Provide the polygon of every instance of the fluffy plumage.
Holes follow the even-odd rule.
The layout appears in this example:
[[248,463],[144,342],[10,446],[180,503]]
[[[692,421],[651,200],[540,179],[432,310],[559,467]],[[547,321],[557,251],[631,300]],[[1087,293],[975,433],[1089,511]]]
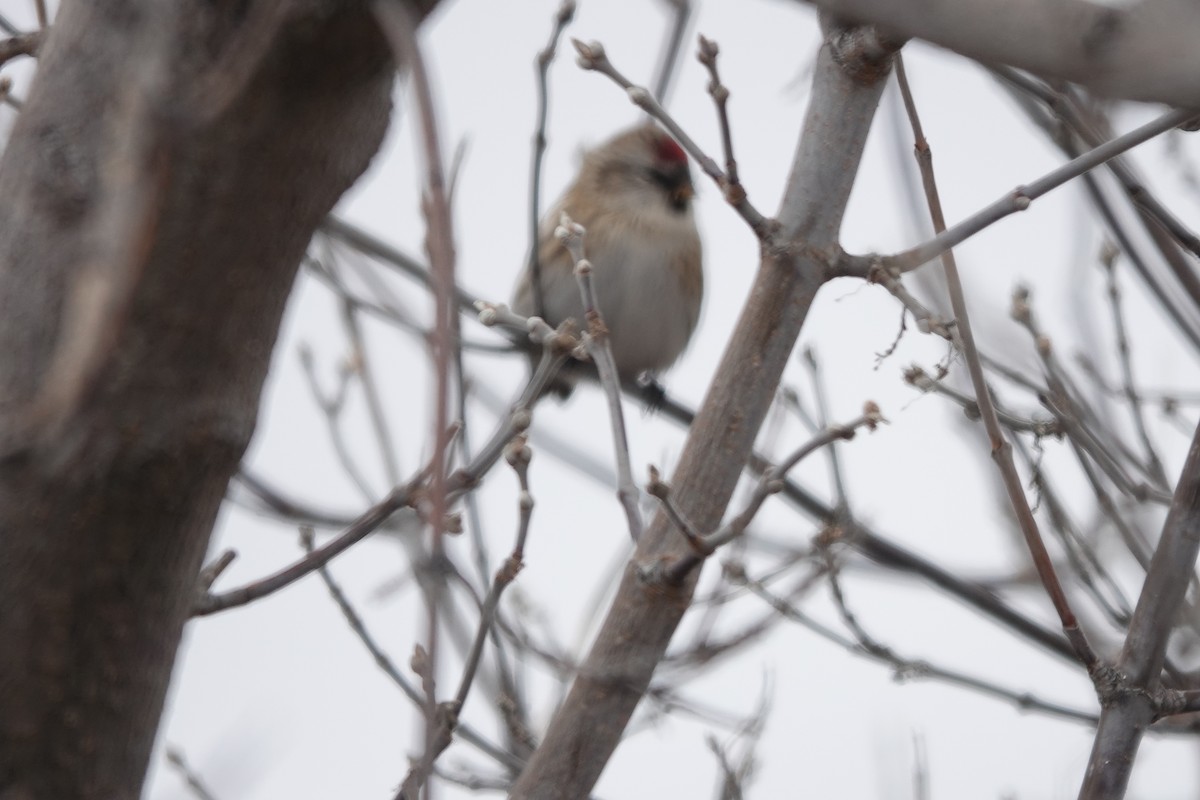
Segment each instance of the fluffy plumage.
[[[541,315],[554,327],[570,316],[582,326],[584,314],[571,256],[553,234],[563,211],[586,228],[585,252],[592,265],[598,304],[609,330],[614,362],[624,380],[670,367],[685,349],[698,322],[703,292],[701,246],[692,211],[693,188],[686,154],[665,132],[653,125],[641,125],[619,134],[585,154],[579,175],[541,223],[538,247],[545,307]],[[512,305],[517,314],[538,315],[528,269],[517,285]]]

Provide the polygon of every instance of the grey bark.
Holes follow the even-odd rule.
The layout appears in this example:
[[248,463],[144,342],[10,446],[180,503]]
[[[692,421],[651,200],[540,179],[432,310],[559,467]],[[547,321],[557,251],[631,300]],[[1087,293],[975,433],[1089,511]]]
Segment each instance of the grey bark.
[[193,602],[197,572],[228,480],[249,441],[281,314],[302,253],[315,227],[375,154],[388,122],[393,71],[388,51],[369,14],[357,5],[332,2],[261,3],[137,0],[67,0],[42,50],[38,74],[0,164],[0,545],[0,799],[138,798],[181,632]]
[[1047,78],[1075,81],[1101,94],[1135,100],[1155,101],[1186,108],[1200,108],[1200,85],[1194,77],[1200,72],[1200,52],[1193,46],[1200,34],[1200,7],[1186,0],[1142,0],[1124,5],[1084,0],[928,0],[805,0],[823,9],[857,22],[878,24],[904,36],[921,38],[981,62],[1018,67]]
[[[818,60],[812,97],[779,216],[781,226],[773,243],[765,248],[756,280],[703,405],[697,415],[672,481],[672,496],[690,520],[702,531],[714,531],[722,518],[815,295],[827,276],[829,259],[836,251],[840,224],[865,141],[888,71],[886,65],[870,73],[849,74],[825,45]],[[568,800],[587,796],[620,740],[626,726],[692,597],[698,569],[677,586],[662,579],[663,568],[691,553],[686,541],[661,512],[642,536],[601,629],[569,693],[509,796],[523,800]]]
[[1160,677],[1169,640],[1190,583],[1194,579],[1197,556],[1200,551],[1200,431],[1198,427],[1193,439],[1175,491],[1173,501],[1135,609],[1111,686],[1099,685],[1103,708],[1092,751],[1079,795],[1080,800],[1118,800],[1125,795],[1141,740],[1147,728],[1158,716]]

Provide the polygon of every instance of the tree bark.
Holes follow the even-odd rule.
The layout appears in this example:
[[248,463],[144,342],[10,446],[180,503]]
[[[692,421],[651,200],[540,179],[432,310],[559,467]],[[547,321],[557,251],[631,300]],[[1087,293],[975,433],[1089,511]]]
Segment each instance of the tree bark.
[[[839,250],[836,239],[867,135],[891,64],[846,64],[825,44],[818,59],[809,108],[780,212],[778,234],[765,248],[756,280],[702,407],[696,416],[672,481],[672,496],[691,522],[703,533],[716,529],[723,516],[815,295],[828,276],[829,259]],[[690,602],[699,570],[677,585],[662,579],[664,568],[692,553],[683,536],[661,512],[640,539],[603,625],[569,693],[509,796],[523,800],[571,800],[588,795],[612,754]]]
[[1103,708],[1092,751],[1079,795],[1080,800],[1117,800],[1124,798],[1143,734],[1157,718],[1156,696],[1169,640],[1178,619],[1188,587],[1194,577],[1197,557],[1200,552],[1200,430],[1198,426],[1176,487],[1172,504],[1154,554],[1116,668],[1117,684],[1099,687]]
[[983,63],[1003,64],[1025,69],[1043,77],[1080,83],[1100,94],[1134,100],[1161,102],[1184,108],[1200,107],[1200,85],[1194,77],[1200,72],[1200,52],[1192,45],[1200,35],[1200,7],[1176,0],[1144,0],[1126,5],[1086,0],[868,0],[804,0],[827,11],[853,21],[881,25],[899,35],[924,39]]
[[312,0],[272,3],[131,0],[65,1],[41,53],[38,74],[0,164],[0,467],[0,799],[138,798],[183,625],[193,604],[198,571],[223,494],[254,429],[259,398],[284,305],[309,237],[336,200],[365,169],[387,129],[393,72],[388,50],[368,12],[358,5]]

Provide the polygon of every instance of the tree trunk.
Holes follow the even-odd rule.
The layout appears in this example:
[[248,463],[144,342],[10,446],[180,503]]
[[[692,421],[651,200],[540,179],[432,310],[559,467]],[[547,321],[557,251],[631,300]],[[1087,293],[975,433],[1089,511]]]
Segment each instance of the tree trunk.
[[195,597],[196,577],[223,494],[254,429],[259,398],[284,304],[311,233],[343,191],[363,172],[382,139],[388,121],[393,70],[387,48],[368,11],[359,5],[328,2],[261,3],[137,0],[67,0],[42,50],[38,74],[0,166],[0,551],[0,800],[139,797],[181,631]]

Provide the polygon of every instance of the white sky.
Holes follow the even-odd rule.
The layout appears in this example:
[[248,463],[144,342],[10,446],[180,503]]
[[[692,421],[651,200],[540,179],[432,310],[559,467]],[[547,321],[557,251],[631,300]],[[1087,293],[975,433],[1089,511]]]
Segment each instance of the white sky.
[[[895,684],[886,668],[845,653],[786,623],[767,640],[683,688],[689,698],[732,715],[748,715],[768,684],[770,712],[749,797],[911,798],[913,741],[924,742],[932,798],[1074,798],[1091,745],[1090,731],[937,683]],[[390,798],[418,744],[417,713],[377,670],[314,576],[260,603],[189,624],[161,740],[179,746],[219,799]],[[961,414],[902,385],[901,370],[914,361],[930,369],[945,353],[939,342],[909,330],[896,353],[876,369],[876,357],[896,336],[900,307],[882,289],[844,280],[823,289],[801,337],[821,358],[834,419],[847,420],[873,398],[893,424],[841,447],[854,512],[888,536],[968,576],[999,576],[1024,556],[1005,531],[982,439],[962,436]],[[424,31],[425,52],[435,77],[447,155],[460,140],[467,147],[455,201],[460,281],[482,297],[504,301],[526,255],[528,223],[527,183],[534,110],[534,54],[545,44],[557,0],[516,4],[460,0],[446,6]],[[719,41],[741,176],[753,202],[767,214],[776,209],[806,106],[809,69],[819,40],[813,12],[801,3],[701,2],[668,108],[708,153],[719,158],[719,137],[703,71],[692,56],[696,31]],[[1035,286],[1036,310],[1065,360],[1077,348],[1106,353],[1112,338],[1094,259],[1100,240],[1079,190],[1069,185],[971,240],[958,251],[982,345],[1022,367],[1035,364],[1027,338],[1007,318],[1008,297],[1018,280]],[[952,223],[1063,161],[978,66],[915,43],[904,52]],[[531,481],[538,504],[525,568],[512,591],[581,655],[606,604],[596,597],[626,547],[623,518],[611,492],[536,451]],[[1094,696],[1084,677],[919,584],[869,566],[846,573],[848,600],[868,630],[904,655],[957,667],[1077,708],[1093,708]],[[337,465],[295,354],[301,341],[311,346],[327,387],[347,349],[334,298],[310,277],[301,277],[289,309],[248,462],[278,487],[315,504],[354,513],[366,505]],[[671,392],[695,406],[719,358],[757,264],[756,240],[702,175],[697,175],[708,292],[699,334],[682,362],[664,379]],[[703,740],[710,727],[682,716],[644,725],[619,748],[594,793],[601,798],[712,797],[718,769]],[[607,78],[575,68],[568,43],[552,68],[550,144],[543,177],[546,205],[566,185],[580,150],[639,118],[636,110]],[[894,145],[895,96],[889,91],[875,125],[845,221],[843,243],[851,252],[896,251],[920,239],[897,174],[908,148]],[[411,107],[399,88],[394,123],[383,151],[338,212],[415,255],[423,238]],[[376,537],[335,561],[334,573],[399,665],[423,635],[422,613],[410,590],[379,599],[376,591],[405,569],[397,544]],[[372,322],[369,345],[407,473],[423,458],[428,416],[428,362],[412,340]],[[636,82],[649,82],[666,22],[665,3],[583,0],[568,35],[602,41],[616,66]],[[238,586],[299,557],[294,531],[227,506],[212,547],[240,553],[217,587]],[[1124,282],[1140,379],[1149,385],[1196,389],[1195,364],[1131,279]],[[1149,737],[1134,775],[1130,798],[1193,798],[1200,787],[1194,745]],[[539,407],[535,425],[575,439],[606,464],[612,456],[599,392],[589,387],[566,404]],[[650,461],[669,471],[683,440],[676,427],[627,406],[636,478]],[[509,550],[516,520],[515,478],[498,466],[480,492],[493,556]],[[1136,161],[1186,223],[1198,221],[1196,198],[1183,190],[1159,141],[1136,153]],[[511,396],[524,372],[519,359],[475,356],[470,368],[503,397]],[[817,531],[811,522],[770,505],[759,523],[772,539],[803,544]],[[346,430],[379,493],[386,488],[358,397]],[[156,758],[146,795],[151,800],[187,797],[178,776]],[[1158,422],[1154,428],[1175,476],[1186,441]],[[826,461],[812,458],[797,475],[827,497]],[[806,438],[790,421],[764,450],[785,453]],[[471,748],[458,744],[441,759],[444,767],[482,763]],[[554,705],[549,681],[538,679],[537,724],[544,724]],[[1044,597],[1030,592],[1018,604],[1053,627]],[[1076,474],[1058,473],[1076,509],[1088,508]],[[474,407],[472,436],[480,443],[493,424],[491,412]],[[805,607],[832,622],[826,591],[819,589]],[[1133,107],[1115,115],[1123,131],[1152,111]],[[810,397],[806,374],[796,363],[788,380]],[[1069,463],[1062,445],[1048,444],[1047,463]],[[744,599],[735,618],[754,618],[764,607]],[[25,2],[0,0],[6,14],[23,20]],[[486,330],[467,324],[472,340],[491,340]],[[473,796],[443,785],[439,799]],[[467,563],[465,539],[452,545]],[[409,291],[413,306],[429,299]]]

